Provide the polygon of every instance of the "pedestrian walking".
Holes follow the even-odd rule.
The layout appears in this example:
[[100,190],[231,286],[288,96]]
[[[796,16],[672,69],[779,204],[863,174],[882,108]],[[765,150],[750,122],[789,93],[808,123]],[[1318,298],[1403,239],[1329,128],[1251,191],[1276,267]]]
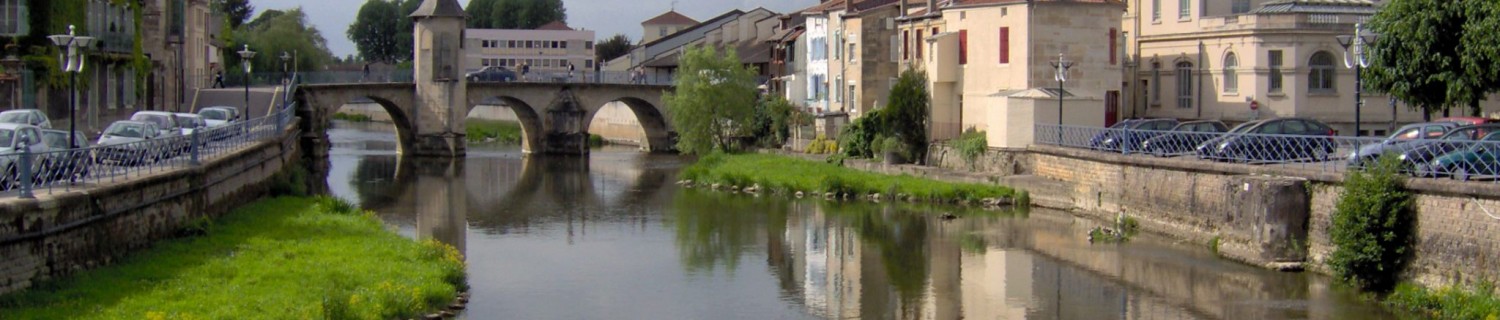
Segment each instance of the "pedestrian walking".
[[223,74],[222,70],[217,70],[216,73],[215,78],[213,84],[213,88],[224,88],[223,75]]
[[527,77],[529,73],[530,68],[528,63],[523,63],[521,67],[521,72],[522,78],[523,80],[527,79]]
[[570,62],[568,64],[568,77],[570,81],[573,79],[575,70],[576,70],[575,65]]

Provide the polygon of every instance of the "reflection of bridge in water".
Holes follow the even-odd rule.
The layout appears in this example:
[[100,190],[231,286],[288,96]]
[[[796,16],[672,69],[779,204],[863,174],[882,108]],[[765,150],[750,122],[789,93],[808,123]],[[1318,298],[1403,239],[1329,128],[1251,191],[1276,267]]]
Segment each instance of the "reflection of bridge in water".
[[429,236],[457,245],[462,243],[465,229],[470,226],[491,233],[525,232],[546,222],[563,221],[585,224],[591,219],[610,219],[635,218],[644,225],[647,203],[667,201],[671,194],[663,191],[674,181],[675,170],[651,165],[665,161],[676,162],[677,157],[634,153],[596,155],[592,157],[535,157],[531,156],[471,157],[463,159],[438,159],[392,156],[362,156],[351,178],[361,206],[382,213],[389,222],[414,224],[420,236]]

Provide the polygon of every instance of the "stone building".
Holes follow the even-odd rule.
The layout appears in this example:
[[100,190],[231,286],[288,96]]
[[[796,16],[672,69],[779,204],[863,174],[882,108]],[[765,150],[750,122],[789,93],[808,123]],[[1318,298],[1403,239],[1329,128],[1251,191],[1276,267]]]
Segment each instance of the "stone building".
[[561,78],[568,74],[570,65],[574,67],[576,78],[592,72],[595,62],[594,31],[584,30],[575,30],[560,21],[547,24],[532,30],[498,29],[467,29],[465,38],[467,49],[464,66],[470,71],[475,71],[485,67],[496,66],[505,67],[516,71],[519,75],[521,65],[529,65],[531,76],[535,79],[543,79],[555,76]]

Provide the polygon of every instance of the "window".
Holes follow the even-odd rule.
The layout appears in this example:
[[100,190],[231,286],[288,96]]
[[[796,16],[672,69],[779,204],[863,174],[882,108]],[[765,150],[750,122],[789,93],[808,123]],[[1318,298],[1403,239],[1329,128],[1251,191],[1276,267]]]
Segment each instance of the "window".
[[849,43],[848,45],[848,49],[847,53],[848,61],[853,62],[855,62],[857,54],[856,53],[856,44],[854,43]]
[[1335,75],[1334,60],[1332,55],[1325,51],[1319,51],[1312,56],[1309,61],[1310,72],[1308,85],[1309,91],[1316,92],[1331,92],[1335,91]]
[[915,40],[915,47],[916,49],[914,58],[919,60],[922,59],[923,53],[923,40],[922,42],[923,34],[923,30],[917,30]]
[[1270,50],[1268,59],[1269,61],[1270,74],[1269,79],[1269,91],[1278,93],[1283,91],[1283,77],[1281,68],[1283,67],[1283,52],[1280,50]]
[[834,50],[833,54],[832,59],[837,60],[841,59],[842,49],[843,40],[841,35],[834,35]]
[[585,41],[585,49],[588,50],[593,50],[594,48],[594,42],[592,41]]
[[533,48],[534,46],[534,42],[532,41],[525,41],[525,48]]
[[1236,55],[1231,52],[1226,55],[1223,64],[1223,81],[1224,91],[1228,93],[1237,93],[1237,76],[1235,68],[1238,66]]
[[566,41],[560,41],[559,43],[559,47],[562,49],[567,49],[568,45],[568,42]]
[[1192,63],[1184,61],[1176,64],[1176,73],[1178,100],[1178,108],[1191,108],[1193,103],[1192,96],[1192,70],[1193,66]]
[[1190,17],[1191,9],[1191,0],[1179,0],[1179,19],[1187,19]]
[[967,34],[967,30],[959,30],[959,65],[967,65],[968,55]]
[[838,90],[838,86],[844,82],[842,76],[838,76],[840,77],[836,77],[834,84],[834,86],[830,87],[834,89],[833,94],[833,101],[838,102],[842,102],[843,100],[842,92]]
[[857,96],[857,89],[856,85],[848,85],[848,91],[847,96],[848,103],[846,104],[853,105],[858,105]]
[[1118,57],[1117,56],[1118,52],[1117,31],[1115,28],[1110,28],[1108,31],[1108,44],[1109,52],[1108,56],[1110,65],[1116,65]]
[[910,39],[910,30],[904,30],[902,33],[902,42],[901,46],[902,50],[902,55],[901,59],[906,60],[910,60]]
[[668,28],[664,26],[663,27],[659,27],[659,36],[663,37],[668,35]]
[[590,59],[586,60],[585,61],[585,68],[591,69],[594,68],[594,60]]
[[1010,59],[1010,46],[1009,27],[1001,27],[999,31],[999,63],[1004,64],[1008,64]]
[[1152,21],[1159,21],[1161,18],[1161,0],[1152,0]]
[[1250,0],[1233,0],[1232,5],[1232,14],[1241,14],[1248,13],[1251,7]]
[[896,35],[892,35],[890,39],[890,57],[891,61],[897,61],[901,58],[900,53],[901,49],[900,44],[900,37]]

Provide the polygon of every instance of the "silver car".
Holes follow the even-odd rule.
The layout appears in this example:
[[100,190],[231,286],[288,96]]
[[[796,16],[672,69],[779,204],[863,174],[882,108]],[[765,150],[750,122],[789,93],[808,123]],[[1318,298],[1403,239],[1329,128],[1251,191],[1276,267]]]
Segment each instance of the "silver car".
[[[4,169],[0,173],[0,190],[12,190],[20,185],[20,159],[19,152],[24,148],[33,154],[42,154],[51,150],[43,141],[41,129],[35,126],[25,124],[5,123],[0,123],[0,169]],[[41,168],[41,161],[32,161],[31,166],[32,172],[38,172]]]
[[50,129],[51,125],[50,120],[45,113],[36,109],[19,109],[0,112],[0,123],[10,123],[31,125],[44,129]]

